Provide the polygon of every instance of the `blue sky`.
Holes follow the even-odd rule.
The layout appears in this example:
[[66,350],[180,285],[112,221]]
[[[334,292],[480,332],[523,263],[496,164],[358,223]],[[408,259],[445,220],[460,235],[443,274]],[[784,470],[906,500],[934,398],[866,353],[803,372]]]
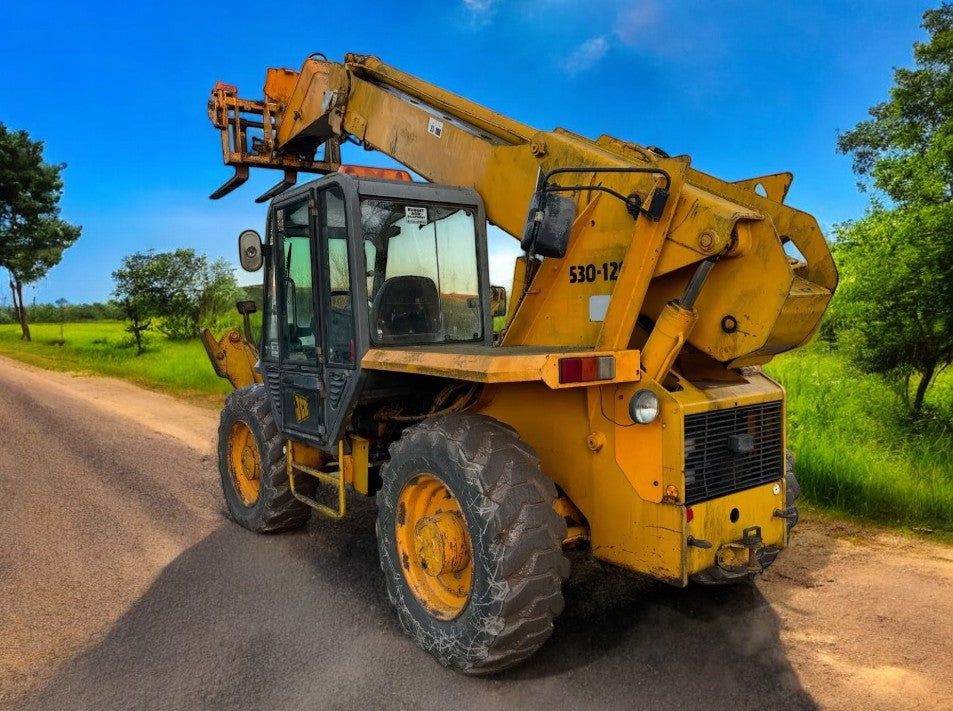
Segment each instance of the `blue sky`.
[[[280,177],[264,171],[222,201],[210,201],[207,195],[231,174],[221,163],[218,137],[205,115],[208,93],[216,79],[239,85],[241,95],[259,98],[266,66],[298,67],[306,56],[317,50],[338,61],[349,51],[377,55],[386,62],[542,130],[560,126],[592,138],[605,133],[692,156],[694,167],[731,181],[789,169],[796,177],[787,202],[816,216],[824,227],[862,215],[868,198],[858,193],[849,158],[835,154],[836,134],[865,118],[868,107],[886,98],[894,67],[912,65],[912,42],[926,37],[920,26],[922,12],[940,2],[869,0],[864,2],[715,0],[692,2],[653,0],[451,0],[406,3],[364,2],[355,3],[169,2],[76,3],[4,3],[0,58],[5,83],[0,98],[0,121],[46,142],[46,160],[67,163],[62,216],[84,227],[81,239],[47,277],[24,295],[39,302],[106,300],[112,287],[110,274],[131,251],[188,246],[235,263],[236,235],[246,227],[263,228],[265,209],[253,200]],[[498,263],[510,257],[516,240],[492,240]],[[343,155],[345,160],[368,163],[369,155],[360,150]]]

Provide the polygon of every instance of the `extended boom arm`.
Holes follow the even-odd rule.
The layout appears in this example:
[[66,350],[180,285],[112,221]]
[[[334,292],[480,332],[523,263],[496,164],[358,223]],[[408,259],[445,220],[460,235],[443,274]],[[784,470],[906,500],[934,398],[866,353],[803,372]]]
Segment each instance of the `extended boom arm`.
[[[390,156],[432,182],[476,188],[485,202],[487,219],[518,239],[523,233],[531,198],[539,187],[573,198],[575,217],[565,257],[546,260],[533,277],[506,332],[504,346],[525,344],[617,350],[646,346],[643,328],[658,335],[674,328],[673,336],[647,354],[664,372],[686,343],[714,360],[731,367],[761,363],[806,341],[813,334],[837,284],[836,270],[824,238],[814,218],[781,204],[792,179],[788,173],[729,183],[692,169],[687,156],[673,156],[605,135],[593,142],[564,130],[541,132],[395,69],[373,57],[349,54],[341,64],[312,55],[299,71],[269,69],[262,102],[240,100],[234,87],[218,84],[213,90],[208,113],[222,135],[224,161],[236,168],[236,175],[211,196],[219,198],[245,181],[250,166],[283,169],[286,178],[258,200],[266,200],[294,183],[298,171],[327,173],[340,167],[340,144],[347,139]],[[784,243],[792,242],[805,260],[795,263],[785,254]],[[686,287],[692,282],[692,305],[686,306]],[[249,139],[249,129],[260,129],[262,137]]]

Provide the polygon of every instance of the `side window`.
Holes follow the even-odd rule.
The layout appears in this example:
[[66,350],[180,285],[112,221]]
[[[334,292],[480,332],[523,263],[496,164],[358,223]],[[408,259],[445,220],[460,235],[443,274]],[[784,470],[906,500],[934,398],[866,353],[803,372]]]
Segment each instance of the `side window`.
[[326,258],[328,291],[326,309],[329,319],[327,339],[327,363],[340,365],[354,365],[356,358],[353,318],[352,290],[344,197],[340,187],[334,186],[320,193],[319,228]]
[[272,250],[277,243],[275,230],[276,215],[269,215],[268,230],[269,250],[266,254],[266,272],[264,288],[264,299],[262,321],[262,338],[263,348],[261,354],[262,359],[269,361],[279,361],[279,343],[280,335],[278,326],[279,320],[276,275],[280,260],[276,260],[275,254]]
[[281,264],[276,264],[276,271],[279,275],[277,286],[281,349],[283,357],[290,361],[311,362],[316,360],[312,259],[308,219],[309,215],[308,202],[305,200],[277,211],[277,233],[281,250],[280,256]]

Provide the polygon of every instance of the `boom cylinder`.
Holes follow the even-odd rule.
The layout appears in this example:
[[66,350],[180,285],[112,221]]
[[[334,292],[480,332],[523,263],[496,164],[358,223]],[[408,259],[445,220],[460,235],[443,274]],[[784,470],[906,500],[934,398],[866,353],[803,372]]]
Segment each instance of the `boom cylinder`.
[[641,354],[642,367],[646,379],[659,381],[667,374],[685,343],[697,319],[697,314],[693,309],[684,307],[677,301],[670,301],[664,308]]
[[681,298],[667,303],[655,325],[642,352],[642,367],[647,377],[658,382],[667,374],[685,343],[698,318],[694,304],[717,258],[710,258],[701,262],[693,274]]

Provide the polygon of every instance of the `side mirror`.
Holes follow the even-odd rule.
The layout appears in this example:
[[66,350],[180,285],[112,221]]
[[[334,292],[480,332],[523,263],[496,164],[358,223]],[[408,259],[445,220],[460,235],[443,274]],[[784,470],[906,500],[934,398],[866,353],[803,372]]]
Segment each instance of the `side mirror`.
[[576,215],[576,206],[574,201],[566,197],[542,190],[533,194],[521,242],[522,249],[540,256],[547,257],[561,258],[565,256],[568,246],[571,231]]
[[244,300],[236,302],[236,307],[243,320],[244,333],[246,340],[250,343],[255,343],[251,329],[249,315],[257,311],[256,305],[253,300]]
[[240,263],[243,269],[249,272],[254,272],[259,270],[263,263],[263,246],[260,235],[254,230],[244,230],[239,237],[239,257]]
[[491,303],[491,315],[494,317],[505,316],[507,309],[507,297],[505,288],[501,286],[491,286],[490,305]]

